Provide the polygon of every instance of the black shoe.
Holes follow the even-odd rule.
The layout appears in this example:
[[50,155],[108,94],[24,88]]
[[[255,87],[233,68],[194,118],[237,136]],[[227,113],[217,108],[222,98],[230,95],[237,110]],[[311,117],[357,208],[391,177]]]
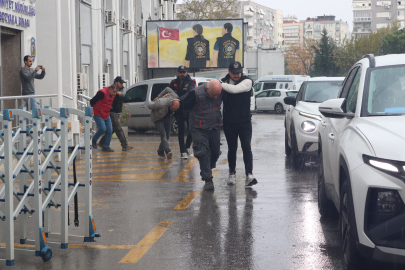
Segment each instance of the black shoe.
[[93,149],[97,149],[97,141],[92,140],[92,147]]
[[105,152],[114,152],[114,150],[109,147],[105,148],[102,148],[102,151]]
[[204,186],[204,190],[209,191],[213,191],[214,189],[213,181],[212,180],[210,181],[206,181],[205,185]]

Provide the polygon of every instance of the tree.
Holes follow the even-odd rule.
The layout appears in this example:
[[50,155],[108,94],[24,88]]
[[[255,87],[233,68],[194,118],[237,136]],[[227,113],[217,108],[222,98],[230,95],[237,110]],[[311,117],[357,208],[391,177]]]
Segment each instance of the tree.
[[313,47],[315,44],[315,40],[311,39],[305,39],[303,46],[297,45],[292,45],[285,49],[286,69],[290,74],[297,75],[309,75],[314,61],[314,51]]
[[186,20],[193,19],[191,20],[210,19],[221,19],[236,18],[240,16],[238,12],[240,5],[239,1],[235,0],[185,0],[181,7],[181,11],[177,14],[177,18],[181,20]]
[[405,53],[405,29],[401,29],[401,30],[396,31],[385,36],[382,41],[382,46],[381,48],[382,54],[396,54]]
[[321,34],[321,40],[315,45],[311,47],[314,49],[315,55],[314,62],[312,71],[310,72],[311,77],[322,76],[326,76],[330,77],[332,76],[336,76],[338,70],[334,59],[335,44],[332,39],[328,35],[328,31],[324,28]]

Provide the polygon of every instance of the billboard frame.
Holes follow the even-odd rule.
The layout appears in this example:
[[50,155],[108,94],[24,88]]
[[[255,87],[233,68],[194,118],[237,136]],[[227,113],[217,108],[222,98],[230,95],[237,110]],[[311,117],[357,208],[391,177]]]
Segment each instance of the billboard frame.
[[[161,23],[166,21],[169,22],[184,22],[191,21],[189,22],[204,21],[223,21],[238,20],[242,22],[242,28],[241,30],[242,34],[242,38],[241,43],[243,44],[242,61],[242,68],[244,68],[245,64],[245,57],[244,59],[245,53],[245,27],[244,25],[245,23],[243,18],[233,18],[229,19],[211,19],[189,20],[146,20],[146,60],[147,70],[151,70],[170,69],[174,69],[178,67],[165,67],[149,68],[149,64],[148,45],[148,22],[153,23],[153,22],[157,22]],[[224,67],[210,67],[206,69],[214,69],[212,70],[220,69],[224,69]],[[199,68],[194,68],[186,67],[189,69],[194,71]]]

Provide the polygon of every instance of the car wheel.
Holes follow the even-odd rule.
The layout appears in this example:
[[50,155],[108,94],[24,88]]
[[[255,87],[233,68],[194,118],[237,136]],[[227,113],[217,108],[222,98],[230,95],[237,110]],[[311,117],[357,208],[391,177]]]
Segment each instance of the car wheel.
[[286,156],[290,156],[292,151],[291,147],[288,144],[288,139],[287,130],[285,127],[285,152]]
[[275,106],[275,111],[278,115],[279,114],[283,113],[284,109],[282,105],[283,104],[277,103]]
[[328,218],[332,216],[336,211],[334,206],[332,202],[327,198],[325,186],[324,170],[323,165],[323,158],[322,151],[320,148],[319,156],[319,160],[318,179],[318,210],[322,218]]
[[297,144],[295,132],[293,128],[291,128],[291,149],[292,149],[291,153],[292,165],[294,169],[298,169],[302,168],[303,164],[303,161],[298,151],[298,146]]
[[347,267],[351,267],[355,266],[360,265],[361,261],[361,256],[358,251],[356,247],[356,232],[354,210],[352,196],[349,188],[349,184],[348,179],[345,179],[342,186],[340,194],[340,211],[339,216],[341,239],[341,243],[344,261]]

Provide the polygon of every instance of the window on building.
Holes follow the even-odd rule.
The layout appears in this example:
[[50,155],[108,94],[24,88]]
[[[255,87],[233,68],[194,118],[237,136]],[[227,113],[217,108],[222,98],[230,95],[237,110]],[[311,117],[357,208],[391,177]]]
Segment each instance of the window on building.
[[247,74],[252,80],[256,80],[257,78],[257,69],[247,69],[247,73],[249,74]]
[[391,24],[389,23],[378,23],[377,25],[376,23],[376,28],[379,29],[385,27],[389,27],[387,26]]
[[398,17],[403,17],[405,15],[405,11],[403,10],[399,10],[398,13]]
[[391,17],[391,12],[378,12],[377,14],[376,12],[376,17]]

